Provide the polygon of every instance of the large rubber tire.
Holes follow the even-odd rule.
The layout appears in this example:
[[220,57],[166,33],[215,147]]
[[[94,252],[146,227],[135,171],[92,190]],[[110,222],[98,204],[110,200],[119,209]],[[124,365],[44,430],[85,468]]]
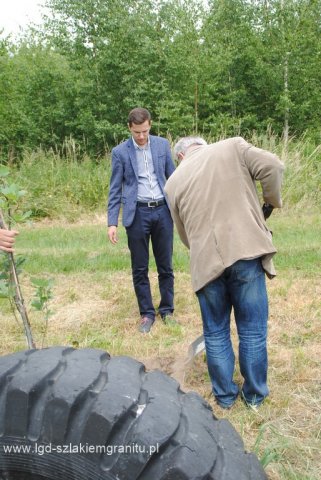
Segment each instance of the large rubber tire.
[[[90,349],[76,350],[64,347],[54,347],[49,349],[21,352],[0,358],[0,480],[41,480],[45,479],[66,480],[197,480],[259,480],[267,478],[259,462],[253,454],[245,452],[242,440],[228,421],[216,419],[207,403],[197,393],[183,393],[174,379],[159,371],[146,372],[144,366],[133,359],[123,356],[111,358],[105,351]],[[89,451],[96,445],[101,446],[93,453]],[[108,452],[103,454],[102,447]]]

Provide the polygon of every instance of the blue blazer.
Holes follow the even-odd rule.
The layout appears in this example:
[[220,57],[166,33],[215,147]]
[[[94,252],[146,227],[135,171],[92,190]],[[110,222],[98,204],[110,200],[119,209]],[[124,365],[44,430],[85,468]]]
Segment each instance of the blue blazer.
[[[138,169],[135,150],[132,137],[119,145],[112,150],[112,172],[110,182],[108,205],[108,226],[117,226],[120,208],[122,204],[122,222],[125,227],[130,226],[133,222],[136,209],[138,190]],[[164,188],[166,181],[176,168],[172,160],[169,142],[165,138],[150,135],[150,144],[153,162],[159,185],[166,199]]]

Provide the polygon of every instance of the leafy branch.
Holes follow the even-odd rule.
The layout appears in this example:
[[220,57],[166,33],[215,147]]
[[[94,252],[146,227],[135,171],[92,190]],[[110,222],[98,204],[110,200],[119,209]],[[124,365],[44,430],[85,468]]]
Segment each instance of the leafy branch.
[[[33,339],[30,322],[22,293],[19,279],[20,267],[24,263],[25,259],[21,256],[16,259],[11,251],[0,256],[0,298],[7,298],[10,302],[15,315],[14,305],[21,317],[27,342],[29,348],[35,348],[35,344]],[[10,184],[7,179],[10,174],[10,170],[6,167],[0,164],[0,229],[11,229],[12,223],[17,224],[25,221],[30,217],[31,211],[21,213],[18,211],[19,203],[26,192],[17,185],[13,183]],[[44,334],[47,331],[48,319],[51,313],[48,303],[52,296],[52,280],[38,279],[32,279],[31,282],[36,289],[32,305],[37,310],[44,312],[45,324]]]
[[[53,298],[52,290],[53,284],[53,279],[43,279],[31,278],[31,284],[36,288],[33,301],[32,299],[31,305],[38,311],[43,312],[45,321],[45,325],[43,333],[43,339],[44,340],[48,327],[48,321],[53,312],[50,310],[49,305],[50,300]],[[41,345],[43,346],[43,340]]]

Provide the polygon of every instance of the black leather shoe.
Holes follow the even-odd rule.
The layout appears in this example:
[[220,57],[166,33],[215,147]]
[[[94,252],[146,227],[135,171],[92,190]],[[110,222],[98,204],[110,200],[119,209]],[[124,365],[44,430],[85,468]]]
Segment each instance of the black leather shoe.
[[141,322],[139,328],[139,332],[143,333],[147,333],[151,331],[150,330],[154,322],[154,320],[148,317],[144,316],[141,318]]

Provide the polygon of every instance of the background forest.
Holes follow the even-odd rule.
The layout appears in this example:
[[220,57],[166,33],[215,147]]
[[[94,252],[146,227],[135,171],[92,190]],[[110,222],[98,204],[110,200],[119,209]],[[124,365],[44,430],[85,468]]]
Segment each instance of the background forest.
[[19,39],[3,38],[0,42],[0,157],[2,161],[19,160],[26,149],[30,151],[39,148],[65,154],[71,148],[81,156],[85,153],[95,158],[103,157],[112,146],[126,137],[126,120],[129,109],[143,105],[151,111],[154,119],[154,133],[174,138],[185,133],[198,132],[209,138],[239,134],[249,137],[254,133],[271,133],[280,137],[307,135],[313,143],[319,143],[321,84],[321,0],[211,0],[206,3],[193,0],[47,0],[48,13],[41,27],[30,27]]

